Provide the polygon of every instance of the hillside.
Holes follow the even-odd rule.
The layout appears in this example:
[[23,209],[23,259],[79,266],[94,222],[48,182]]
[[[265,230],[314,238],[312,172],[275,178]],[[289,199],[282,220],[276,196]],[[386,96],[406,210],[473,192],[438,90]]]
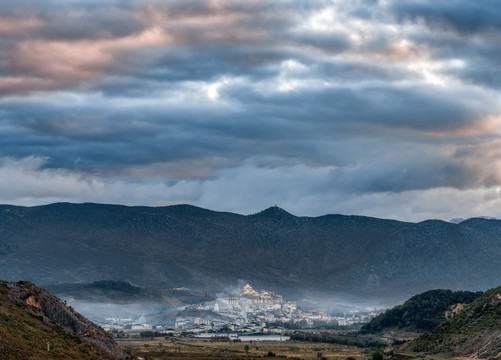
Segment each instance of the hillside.
[[62,298],[69,297],[94,302],[119,304],[146,303],[150,302],[155,303],[173,306],[178,306],[212,300],[214,299],[202,293],[198,293],[187,289],[166,289],[162,290],[139,287],[128,282],[112,280],[102,280],[89,283],[77,283],[53,285],[47,286],[48,290]]
[[[29,282],[10,283],[0,280],[0,358],[5,359],[123,359],[129,358],[104,331],[67,306],[58,299]],[[47,343],[49,343],[49,351],[47,351]]]
[[99,302],[111,302],[121,304],[133,303],[138,301],[147,302],[164,302],[164,298],[159,291],[157,291],[136,286],[128,282],[106,280],[89,283],[64,284],[49,286],[46,289],[59,296],[72,296],[84,300]]
[[501,354],[501,287],[497,287],[486,292],[466,307],[451,319],[430,332],[423,335],[414,341],[407,347],[407,351],[416,352],[443,353],[455,356],[464,356],[480,358],[499,358]]
[[317,217],[296,217],[275,206],[250,216],[212,211],[186,205],[159,207],[130,207],[114,205],[59,203],[34,207],[0,206],[0,272],[9,280],[29,279],[44,286],[71,283],[88,283],[105,280],[129,281],[143,288],[161,289],[184,287],[213,295],[224,292],[240,280],[251,282],[258,288],[271,289],[288,296],[323,294],[326,300],[333,294],[353,294],[399,300],[417,292],[433,288],[480,290],[494,286],[501,271],[501,264],[498,260],[501,253],[501,220],[471,219],[455,224],[435,220],[425,221],[417,224],[359,216],[329,215]]
[[425,332],[434,328],[451,316],[453,311],[466,304],[470,303],[483,294],[479,292],[460,291],[454,292],[450,290],[432,290],[414,296],[401,305],[398,305],[377,316],[361,328],[361,333],[370,333],[375,334],[389,331],[410,332]]

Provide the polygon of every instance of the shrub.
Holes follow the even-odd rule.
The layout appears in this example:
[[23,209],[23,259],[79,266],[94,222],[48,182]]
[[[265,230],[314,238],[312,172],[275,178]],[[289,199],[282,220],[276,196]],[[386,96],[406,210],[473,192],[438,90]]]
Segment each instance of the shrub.
[[383,360],[383,353],[379,351],[374,351],[372,354],[372,360]]

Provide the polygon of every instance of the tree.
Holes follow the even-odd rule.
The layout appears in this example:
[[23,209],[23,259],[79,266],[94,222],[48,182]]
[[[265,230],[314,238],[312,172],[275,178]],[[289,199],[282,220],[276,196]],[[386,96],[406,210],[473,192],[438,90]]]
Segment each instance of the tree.
[[372,354],[372,360],[383,360],[383,355],[382,351],[374,351]]
[[153,331],[144,331],[140,332],[140,337],[154,337],[154,335]]
[[247,343],[244,347],[244,350],[248,353],[250,349],[249,345]]

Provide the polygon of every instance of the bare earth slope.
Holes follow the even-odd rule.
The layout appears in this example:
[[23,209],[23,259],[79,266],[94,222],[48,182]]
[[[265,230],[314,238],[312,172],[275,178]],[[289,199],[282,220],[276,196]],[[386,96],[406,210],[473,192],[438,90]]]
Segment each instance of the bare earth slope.
[[[44,290],[29,282],[8,283],[0,280],[0,358],[7,359],[129,359],[128,355],[123,352],[109,335],[103,330],[67,306],[62,302]],[[49,351],[46,349],[49,342]]]

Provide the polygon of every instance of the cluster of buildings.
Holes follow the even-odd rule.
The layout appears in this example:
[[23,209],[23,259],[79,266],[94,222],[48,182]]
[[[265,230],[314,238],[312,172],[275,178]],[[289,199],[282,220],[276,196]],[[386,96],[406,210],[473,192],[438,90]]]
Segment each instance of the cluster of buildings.
[[145,332],[156,332],[161,333],[166,335],[170,334],[174,335],[176,332],[174,327],[170,327],[163,324],[150,324],[140,319],[136,320],[128,319],[122,319],[106,318],[104,323],[100,323],[99,326],[103,328],[104,330],[112,333],[116,335],[121,334],[126,334],[132,336],[139,336]]
[[101,325],[106,330],[133,335],[138,335],[147,331],[176,334],[189,333],[199,337],[216,337],[226,334],[234,339],[245,336],[274,336],[282,340],[287,339],[283,335],[286,330],[283,326],[290,328],[303,328],[330,325],[348,326],[369,321],[376,314],[355,312],[338,316],[332,317],[321,311],[303,311],[297,308],[296,302],[284,300],[282,295],[269,291],[259,293],[248,284],[243,287],[239,296],[233,297],[222,297],[215,300],[199,304],[187,305],[176,309],[180,315],[168,327],[164,324],[146,324],[137,319],[134,323],[131,319],[107,319],[106,323]]
[[328,323],[332,321],[331,317],[320,311],[302,311],[297,308],[296,302],[283,300],[283,296],[270,291],[258,292],[247,283],[242,290],[239,297],[225,297],[201,304],[184,306],[181,310],[191,310],[212,314],[212,318],[188,317],[183,317],[176,320],[175,328],[180,330],[194,332],[207,332],[211,330],[222,330],[240,332],[257,332],[278,334],[283,332],[285,328],[269,325],[279,323],[299,323],[312,326],[316,320]]
[[339,326],[343,326],[346,327],[363,324],[368,322],[384,310],[376,310],[372,311],[354,311],[347,313],[345,313],[341,316],[333,316],[332,319],[337,322]]

